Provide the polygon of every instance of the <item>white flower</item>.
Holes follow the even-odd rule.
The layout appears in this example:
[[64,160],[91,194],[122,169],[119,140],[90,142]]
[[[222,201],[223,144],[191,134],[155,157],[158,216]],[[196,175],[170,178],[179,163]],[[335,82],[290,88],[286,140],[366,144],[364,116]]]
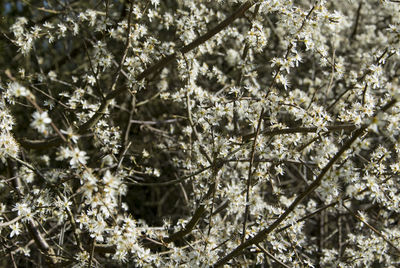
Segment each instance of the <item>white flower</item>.
[[157,8],[157,5],[158,7],[160,1],[158,0],[151,0],[151,4],[154,5],[155,8]]
[[88,157],[86,156],[86,152],[84,151],[79,150],[79,148],[73,148],[75,149],[71,152],[70,157],[71,157],[70,164],[72,167],[76,167],[80,164],[86,165]]
[[7,108],[0,105],[0,121],[1,129],[7,131],[8,131],[12,130],[13,126],[14,124],[15,126],[15,121],[13,117],[9,112]]
[[65,147],[60,147],[60,148],[57,154],[56,160],[61,161],[70,157],[71,157],[72,153],[72,152],[69,148]]
[[22,217],[31,216],[31,208],[27,206],[29,205],[25,203],[17,203],[12,210],[15,211],[17,211],[19,217],[20,216],[24,216]]
[[41,113],[36,111],[36,112],[33,113],[33,122],[29,125],[40,132],[45,134],[47,133],[46,128],[47,128],[47,124],[49,124],[52,122],[50,118],[49,117],[47,112],[43,112]]
[[19,147],[17,143],[11,134],[7,132],[4,132],[0,133],[0,159],[4,162],[5,162],[5,158],[7,155],[11,156],[16,157],[19,151]]
[[68,198],[64,196],[62,198],[58,197],[57,198],[55,202],[55,205],[61,209],[63,210],[65,209],[69,209],[69,208],[72,204],[72,202],[68,200]]
[[30,256],[30,251],[29,247],[25,246],[27,247],[21,247],[17,249],[17,252],[21,253],[28,257]]
[[114,255],[113,254],[113,259],[118,260],[116,261],[121,262],[123,263],[127,261],[127,252],[123,249],[117,249]]
[[75,258],[78,262],[75,267],[86,267],[90,257],[89,253],[86,251],[82,251],[78,253],[77,253],[75,257]]
[[66,130],[61,130],[61,133],[67,135],[67,138],[73,141],[73,143],[77,143],[77,141],[79,137],[73,133],[73,129],[70,127]]
[[150,155],[146,149],[143,149],[142,153],[142,157],[145,158],[151,157],[150,156]]
[[60,37],[64,37],[67,30],[67,28],[64,24],[60,23],[57,25],[59,28],[59,35]]
[[240,56],[238,52],[237,51],[233,49],[228,49],[230,50],[227,50],[226,54],[227,54],[226,58],[227,62],[230,66],[232,66],[236,65],[239,60],[240,60]]
[[275,167],[275,170],[278,174],[283,175],[284,173],[284,169],[283,171],[282,165],[279,165]]
[[25,87],[21,85],[17,82],[13,82],[8,85],[8,92],[11,96],[20,97],[24,97],[28,95],[29,93],[29,89],[28,91]]
[[90,76],[87,76],[87,80],[89,84],[93,86],[96,82],[96,78],[92,75],[88,75]]
[[21,230],[20,224],[17,221],[15,224],[11,224],[10,227],[11,231],[10,236],[11,239],[14,236],[18,236],[20,234]]

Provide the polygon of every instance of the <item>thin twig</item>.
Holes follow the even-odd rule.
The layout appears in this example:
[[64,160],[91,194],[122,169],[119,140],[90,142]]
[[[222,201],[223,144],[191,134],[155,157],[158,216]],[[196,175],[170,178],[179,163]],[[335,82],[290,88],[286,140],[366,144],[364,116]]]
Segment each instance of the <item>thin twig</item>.
[[213,166],[211,165],[202,168],[197,171],[190,174],[177,179],[171,180],[164,182],[145,183],[138,182],[133,180],[131,180],[131,182],[133,185],[142,186],[146,186],[150,187],[157,186],[165,186],[177,184],[181,183],[190,178],[202,173],[203,172],[211,168]]
[[91,241],[91,246],[89,259],[88,264],[88,266],[86,267],[91,268],[92,263],[94,254],[95,244],[95,238],[92,238]]
[[257,141],[257,138],[260,132],[261,125],[263,117],[264,112],[263,108],[260,113],[256,131],[256,134],[254,138],[251,152],[249,165],[247,182],[246,191],[246,205],[244,215],[243,227],[242,232],[242,243],[244,242],[246,234],[246,229],[247,219],[249,215],[250,205],[250,190],[252,183],[252,174],[253,162],[254,160]]
[[364,224],[371,230],[380,237],[386,242],[395,250],[399,253],[400,253],[400,249],[397,247],[390,241],[379,231],[374,227],[367,222],[362,218],[351,210],[346,206],[343,203],[343,207],[354,217],[360,221]]
[[179,119],[175,118],[177,119],[170,119],[158,121],[147,121],[135,120],[131,120],[131,123],[135,124],[148,125],[154,125],[167,124],[174,123],[179,121]]
[[129,117],[125,131],[124,140],[124,146],[126,147],[129,141],[129,136],[130,130],[133,122],[133,116],[135,112],[136,106],[136,97],[135,95],[131,97],[131,109],[129,112]]
[[96,86],[95,88],[100,98],[104,101],[104,95],[99,82],[98,77],[98,72],[95,72],[94,69],[91,58],[89,54],[88,48],[86,43],[84,39],[83,41],[85,50],[89,62],[89,66],[94,77],[95,78]]
[[[265,130],[260,133],[266,136],[272,136],[284,134],[308,133],[314,133],[318,131],[318,127],[294,127],[290,128],[278,129],[269,130]],[[341,125],[325,126],[328,131],[328,132],[345,130],[346,131],[352,131],[358,128],[357,127],[357,126],[353,124],[345,124]],[[247,141],[255,136],[255,133],[250,133],[252,134],[247,134],[242,137],[243,141]]]
[[169,243],[177,240],[183,237],[191,232],[201,218],[205,213],[206,212],[205,205],[200,205],[196,210],[190,221],[189,221],[183,229],[173,234],[172,234],[168,237],[163,239],[163,240],[165,243]]
[[18,221],[24,217],[21,215],[19,216],[18,216],[15,218],[9,221],[5,222],[1,222],[0,224],[0,228],[3,227],[9,226],[10,225]]
[[354,25],[354,28],[350,37],[350,40],[353,40],[357,33],[359,23],[361,12],[361,10],[363,2],[361,0],[360,2],[357,10],[356,17]]
[[270,253],[263,248],[260,244],[255,245],[265,254],[279,264],[283,267],[287,268],[291,268],[290,267],[286,265]]

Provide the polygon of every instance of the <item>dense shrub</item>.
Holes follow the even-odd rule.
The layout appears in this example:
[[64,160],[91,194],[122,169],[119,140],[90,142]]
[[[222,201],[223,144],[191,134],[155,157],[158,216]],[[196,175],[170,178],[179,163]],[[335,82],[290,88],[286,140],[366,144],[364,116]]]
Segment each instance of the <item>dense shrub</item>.
[[400,172],[399,111],[400,5],[399,1],[377,0],[330,1],[318,0],[211,1],[199,0],[102,0],[1,1],[0,74],[0,264],[5,267],[120,267],[202,267],[227,265],[240,267],[398,267],[400,263],[399,193]]

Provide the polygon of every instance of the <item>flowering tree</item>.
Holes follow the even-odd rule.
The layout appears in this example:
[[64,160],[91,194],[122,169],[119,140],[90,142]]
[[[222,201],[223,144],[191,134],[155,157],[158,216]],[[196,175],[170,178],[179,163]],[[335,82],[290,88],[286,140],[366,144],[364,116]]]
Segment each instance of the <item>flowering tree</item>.
[[6,1],[1,8],[0,67],[0,263],[8,267],[48,266],[89,267],[116,267],[125,263],[136,267],[207,267],[211,266],[314,267],[397,267],[400,263],[400,172],[399,107],[400,7],[399,1],[379,0],[302,0],[218,1],[192,0],[90,1],[58,0],[32,1]]

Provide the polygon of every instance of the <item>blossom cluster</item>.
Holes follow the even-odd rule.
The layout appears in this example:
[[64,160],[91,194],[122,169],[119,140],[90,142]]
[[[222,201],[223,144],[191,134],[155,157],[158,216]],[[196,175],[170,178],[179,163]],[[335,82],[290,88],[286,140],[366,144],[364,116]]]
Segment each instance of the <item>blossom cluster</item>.
[[399,79],[400,41],[400,5],[398,1],[256,0],[213,1],[195,0],[159,1],[50,1],[8,2],[1,15],[7,17],[5,30],[1,27],[0,49],[4,47],[10,55],[0,54],[0,63],[5,65],[0,77],[0,261],[10,266],[116,267],[126,265],[134,267],[358,267],[396,267],[400,265],[400,131]]

